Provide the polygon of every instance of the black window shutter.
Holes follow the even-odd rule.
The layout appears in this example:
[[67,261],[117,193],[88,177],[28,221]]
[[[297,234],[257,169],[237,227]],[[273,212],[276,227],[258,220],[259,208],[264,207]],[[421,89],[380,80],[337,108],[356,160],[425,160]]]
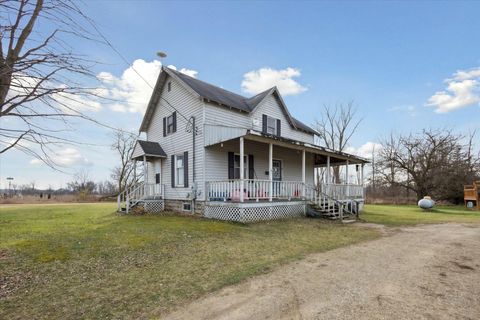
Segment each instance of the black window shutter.
[[171,187],[174,188],[175,186],[175,157],[173,154],[171,157]]
[[281,123],[280,119],[275,120],[277,121],[277,136],[281,136]]
[[262,131],[263,133],[267,133],[267,115],[263,114],[262,117]]
[[166,126],[167,124],[166,117],[164,117],[163,120],[163,135],[165,138],[167,130]]
[[255,179],[254,174],[255,176],[254,165],[254,159],[253,155],[248,155],[248,164],[249,168],[248,177],[250,179]]
[[177,130],[177,116],[176,112],[177,111],[173,112],[173,132],[176,132]]
[[234,179],[234,153],[232,152],[228,152],[228,179]]
[[188,175],[188,162],[189,164],[188,157],[188,151],[184,152],[183,160],[184,166],[184,187],[188,187],[189,186]]

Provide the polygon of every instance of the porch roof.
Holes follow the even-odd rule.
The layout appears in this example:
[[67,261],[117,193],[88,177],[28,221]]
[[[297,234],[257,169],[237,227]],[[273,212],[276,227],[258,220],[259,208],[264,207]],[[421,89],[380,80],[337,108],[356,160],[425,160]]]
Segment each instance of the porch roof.
[[158,142],[147,141],[141,140],[137,140],[135,145],[133,154],[132,155],[132,160],[137,160],[142,159],[144,155],[145,156],[150,159],[151,158],[165,158],[168,156]]
[[345,165],[347,161],[351,164],[363,164],[371,162],[368,159],[347,153],[334,150],[317,145],[300,141],[263,133],[255,130],[249,129],[244,136],[245,139],[267,143],[272,143],[275,145],[298,150],[305,150],[316,155],[315,166],[321,167],[326,166],[327,156],[330,156],[330,165]]

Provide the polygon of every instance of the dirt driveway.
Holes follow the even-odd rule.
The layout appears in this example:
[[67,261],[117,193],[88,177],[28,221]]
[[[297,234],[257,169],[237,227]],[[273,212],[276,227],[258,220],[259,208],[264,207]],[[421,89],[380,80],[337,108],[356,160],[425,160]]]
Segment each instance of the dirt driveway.
[[309,256],[303,260],[283,266],[270,273],[252,278],[238,285],[225,288],[187,306],[166,317],[168,319],[372,319],[480,319],[480,226],[453,224],[444,224],[412,227],[400,229],[378,240]]

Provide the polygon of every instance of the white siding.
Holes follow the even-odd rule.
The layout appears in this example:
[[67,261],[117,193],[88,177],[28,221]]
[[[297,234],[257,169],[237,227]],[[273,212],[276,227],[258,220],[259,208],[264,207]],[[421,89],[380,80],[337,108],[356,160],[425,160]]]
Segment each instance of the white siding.
[[282,108],[279,103],[278,99],[273,95],[269,95],[260,105],[259,104],[251,115],[251,124],[255,118],[257,124],[253,125],[253,129],[257,131],[262,131],[262,115],[264,114],[281,120],[281,136],[287,138],[299,141],[310,143],[314,143],[314,136],[310,134],[292,128],[285,115]]
[[[204,130],[207,134],[204,145],[210,145],[214,143],[238,137],[238,132],[243,129],[251,129],[262,132],[262,115],[264,114],[281,120],[281,136],[287,138],[309,143],[314,143],[314,136],[292,128],[290,124],[287,120],[279,103],[275,97],[272,95],[266,98],[253,112],[249,114],[226,107],[208,103],[205,104],[205,121]],[[217,128],[212,129],[213,125]]]
[[[206,166],[206,181],[224,180],[228,179],[228,152],[232,152],[239,153],[239,138],[223,143],[223,147],[218,145],[205,148]],[[277,146],[273,146],[273,159],[277,159],[282,161],[282,181],[302,181],[302,156],[300,151]],[[254,161],[255,179],[268,179],[268,144],[253,141],[249,140],[245,140],[244,144],[245,155],[253,155]],[[307,152],[306,157],[306,182],[313,185],[314,179],[314,169],[313,154]]]
[[[191,192],[193,177],[193,160],[192,133],[186,133],[187,121],[177,111],[177,131],[163,138],[163,117],[171,115],[174,111],[163,99],[159,99],[159,102],[154,113],[147,132],[147,140],[152,141],[159,142],[163,149],[167,153],[167,158],[161,160],[162,184],[165,184],[165,199],[187,199],[187,194]],[[188,119],[194,115],[196,119],[196,125],[200,128],[200,132],[196,137],[196,145],[195,149],[196,153],[195,173],[197,185],[203,196],[203,155],[204,149],[202,145],[203,141],[202,119],[203,117],[203,102],[191,94],[180,84],[168,76],[161,95],[166,100]],[[171,188],[171,155],[182,154],[188,150],[188,162],[189,188]],[[148,163],[148,182],[154,183],[155,163]],[[167,84],[170,80],[172,84],[170,93],[167,90]]]
[[[213,132],[217,128],[216,133],[228,138],[235,138],[242,130],[253,129],[262,132],[262,113],[282,120],[282,137],[312,143],[314,136],[292,129],[287,121],[279,104],[273,96],[268,97],[253,113],[249,114],[225,107],[201,101],[169,76],[165,83],[172,82],[171,91],[167,92],[167,85],[162,89],[161,98],[152,117],[147,133],[147,140],[159,142],[168,157],[161,160],[161,180],[165,187],[165,199],[186,200],[193,185],[193,160],[192,133],[186,133],[187,121],[177,112],[177,131],[163,138],[163,118],[171,115],[174,110],[162,99],[165,99],[187,118],[195,116],[199,133],[196,137],[196,146],[195,177],[199,193],[198,200],[205,200],[205,194],[204,189],[205,181],[222,180],[228,178],[228,151],[239,152],[238,139],[225,142],[223,148],[218,145],[204,148],[206,142],[217,138]],[[282,160],[283,171],[281,176],[284,181],[290,180],[301,181],[301,153],[283,147],[274,147],[274,158]],[[171,188],[171,155],[182,154],[188,150],[188,160],[189,188]],[[261,179],[267,179],[265,172],[268,168],[268,145],[246,140],[245,145],[245,153],[254,155],[256,178]],[[313,155],[307,153],[307,183],[313,183]],[[148,182],[154,183],[155,179],[155,163],[148,163]],[[258,125],[253,123],[254,118],[258,119]]]
[[235,109],[230,109],[230,108],[209,103],[205,103],[205,125],[219,125],[237,128],[248,129],[252,128],[250,116],[245,112],[241,112]]
[[138,144],[137,142],[134,148],[134,150],[132,154],[132,158],[138,157],[139,156],[143,154],[144,152],[140,146],[139,142]]

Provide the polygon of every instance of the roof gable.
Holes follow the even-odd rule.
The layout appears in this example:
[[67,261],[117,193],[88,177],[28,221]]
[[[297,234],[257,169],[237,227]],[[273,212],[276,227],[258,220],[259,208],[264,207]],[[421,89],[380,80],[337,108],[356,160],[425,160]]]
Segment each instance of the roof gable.
[[147,141],[141,140],[137,140],[135,145],[133,155],[132,153],[132,158],[138,158],[142,156],[158,157],[162,158],[166,158],[167,156],[165,152],[158,142]]
[[158,78],[140,128],[140,132],[145,132],[149,125],[157,104],[161,97],[162,90],[168,76],[170,76],[196,97],[228,107],[236,109],[243,112],[250,113],[263,103],[268,96],[274,95],[287,119],[287,120],[294,129],[304,131],[311,134],[318,134],[316,131],[292,117],[277,88],[273,87],[252,97],[248,98],[192,77],[172,69],[163,66]]

